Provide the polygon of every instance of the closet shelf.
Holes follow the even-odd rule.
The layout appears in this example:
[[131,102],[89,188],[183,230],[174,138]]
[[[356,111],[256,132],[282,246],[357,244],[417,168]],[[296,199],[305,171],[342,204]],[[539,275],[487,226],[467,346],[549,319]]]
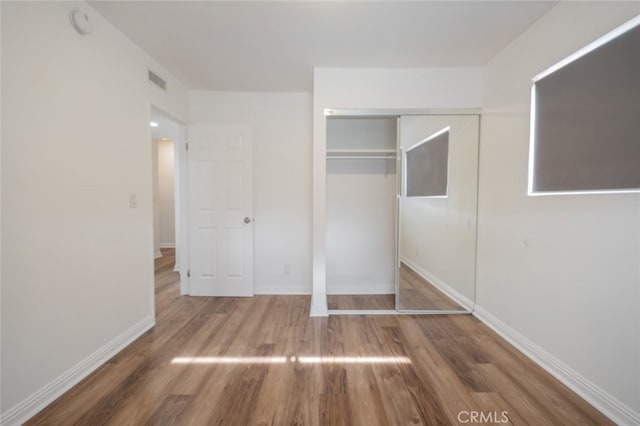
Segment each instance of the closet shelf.
[[333,149],[331,150],[327,150],[327,159],[396,159],[396,149],[385,149],[347,150],[343,149],[337,150]]

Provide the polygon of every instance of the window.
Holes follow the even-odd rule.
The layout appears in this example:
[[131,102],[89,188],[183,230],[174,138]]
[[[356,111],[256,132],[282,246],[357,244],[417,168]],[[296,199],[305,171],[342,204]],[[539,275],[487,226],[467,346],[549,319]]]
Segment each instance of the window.
[[640,53],[640,17],[639,16],[533,78],[531,114],[531,133],[529,167],[529,195],[554,193],[639,191],[640,187]]
[[405,193],[407,197],[442,197],[447,195],[448,175],[449,127],[446,127],[414,145],[406,151],[405,183],[406,187]]

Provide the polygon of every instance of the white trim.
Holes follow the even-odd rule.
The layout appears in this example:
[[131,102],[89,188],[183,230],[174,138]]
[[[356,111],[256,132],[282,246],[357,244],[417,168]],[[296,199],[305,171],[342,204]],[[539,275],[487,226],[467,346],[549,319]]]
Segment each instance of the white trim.
[[327,300],[326,294],[321,297],[317,295],[312,294],[311,300],[310,313],[310,317],[328,317],[328,313]]
[[336,156],[340,155],[347,156],[353,155],[372,154],[370,155],[379,154],[383,155],[388,154],[396,154],[397,149],[328,149],[327,152],[328,155],[336,155]]
[[635,412],[629,407],[586,378],[540,347],[494,316],[482,307],[476,305],[473,315],[493,330],[522,353],[533,361],[617,424],[622,425],[640,425],[640,413]]
[[431,283],[435,287],[464,308],[472,311],[474,306],[474,301],[465,296],[461,293],[453,288],[437,277],[432,274],[427,272],[420,267],[416,265],[411,261],[405,258],[400,260],[403,263],[424,279]]
[[535,140],[536,110],[536,86],[534,82],[531,87],[530,119],[529,123],[530,127],[529,132],[529,150],[528,167],[528,171],[527,194],[530,195],[533,193],[533,177],[535,165],[534,163],[535,155]]
[[575,61],[621,35],[640,25],[640,14],[634,18],[630,20],[599,38],[573,53],[536,75],[532,80],[534,83],[544,78]]
[[190,261],[189,244],[188,201],[188,154],[187,147],[188,143],[187,134],[187,127],[183,124],[179,124],[179,137],[178,141],[174,146],[176,150],[176,195],[176,236],[177,241],[176,254],[176,262],[180,264],[175,268],[180,271],[180,295],[188,295],[190,290],[188,274]]
[[335,285],[327,284],[327,295],[374,295],[395,294],[395,283],[389,283],[387,284],[355,285]]
[[386,117],[393,118],[402,116],[417,115],[479,115],[482,111],[478,108],[453,108],[449,109],[443,108],[424,108],[378,109],[370,109],[366,108],[360,109],[338,108],[325,108],[322,113],[326,117],[330,116],[335,117],[357,117],[361,116],[368,117]]
[[399,314],[396,310],[378,309],[380,310],[368,309],[329,309],[328,312],[329,316],[343,315],[347,316],[352,315],[397,315]]
[[149,316],[135,324],[92,354],[24,400],[0,415],[0,424],[6,426],[21,425],[94,371],[155,325],[154,317]]
[[337,155],[337,156],[332,155],[328,155],[326,160],[394,160],[397,158],[394,156],[364,155],[358,156],[354,155],[350,156]]
[[312,290],[310,286],[287,286],[277,287],[265,287],[255,288],[254,291],[255,295],[306,295],[308,296],[312,294]]
[[[448,197],[448,195],[436,195],[416,196],[407,196],[405,195],[406,198],[419,199],[447,199]],[[448,183],[447,185],[447,192],[448,190]]]
[[160,243],[159,246],[162,250],[163,248],[170,249],[175,249],[176,245],[175,243]]
[[[398,147],[400,154],[400,160],[398,165],[400,169],[396,171],[397,176],[399,176],[400,180],[400,192],[397,196],[398,203],[400,203],[402,198],[406,198],[407,190],[407,181],[406,162],[407,164],[406,150],[401,146]],[[397,226],[397,230],[399,231],[400,227],[401,216],[402,215],[398,214]],[[400,126],[402,121],[399,118],[398,125],[398,132],[400,132]],[[397,233],[396,243],[400,242],[399,241],[399,233]],[[397,136],[398,144],[400,144],[400,135]],[[398,213],[400,212],[400,204],[398,204]],[[396,257],[397,260],[400,257]]]
[[161,252],[158,252],[154,253],[154,259],[158,259],[158,258],[162,257],[162,253]]
[[530,192],[526,195],[534,197],[540,196],[575,195],[591,195],[614,194],[633,194],[640,193],[640,188],[631,188],[627,189],[618,189],[596,190],[586,190],[564,191],[542,191]]

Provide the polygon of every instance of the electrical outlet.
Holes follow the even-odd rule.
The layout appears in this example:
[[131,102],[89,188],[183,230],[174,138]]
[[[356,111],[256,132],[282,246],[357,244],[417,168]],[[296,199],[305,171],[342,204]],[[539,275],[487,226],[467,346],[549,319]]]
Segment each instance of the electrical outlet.
[[129,197],[129,202],[130,208],[134,209],[137,208],[137,194],[133,193],[131,193]]

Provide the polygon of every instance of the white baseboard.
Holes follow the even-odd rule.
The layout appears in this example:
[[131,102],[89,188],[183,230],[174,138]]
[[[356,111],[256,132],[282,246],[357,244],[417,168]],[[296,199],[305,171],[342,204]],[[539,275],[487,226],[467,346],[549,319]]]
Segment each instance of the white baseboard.
[[327,300],[326,295],[322,294],[322,297],[317,297],[318,295],[314,296],[313,293],[311,298],[310,313],[310,317],[328,317],[328,311]]
[[162,253],[161,252],[158,252],[154,253],[154,259],[158,259],[158,258],[162,257]]
[[144,333],[154,326],[155,322],[153,317],[147,317],[134,325],[60,376],[15,406],[0,415],[0,425],[5,426],[21,425],[86,377]]
[[640,414],[630,408],[544,350],[481,307],[476,305],[473,315],[505,339],[517,349],[536,363],[617,424],[622,425],[640,425]]
[[401,262],[406,264],[411,269],[421,277],[429,282],[446,295],[457,303],[471,311],[474,306],[474,301],[470,299],[437,277],[418,266],[408,259],[401,259]]
[[254,291],[255,295],[311,295],[311,287],[294,286],[274,287],[267,287],[255,288]]
[[395,287],[393,283],[387,284],[375,284],[363,286],[364,285],[353,285],[327,286],[327,295],[372,295],[395,294]]
[[174,249],[175,247],[175,243],[160,243],[159,246],[162,250],[163,248],[167,249]]

